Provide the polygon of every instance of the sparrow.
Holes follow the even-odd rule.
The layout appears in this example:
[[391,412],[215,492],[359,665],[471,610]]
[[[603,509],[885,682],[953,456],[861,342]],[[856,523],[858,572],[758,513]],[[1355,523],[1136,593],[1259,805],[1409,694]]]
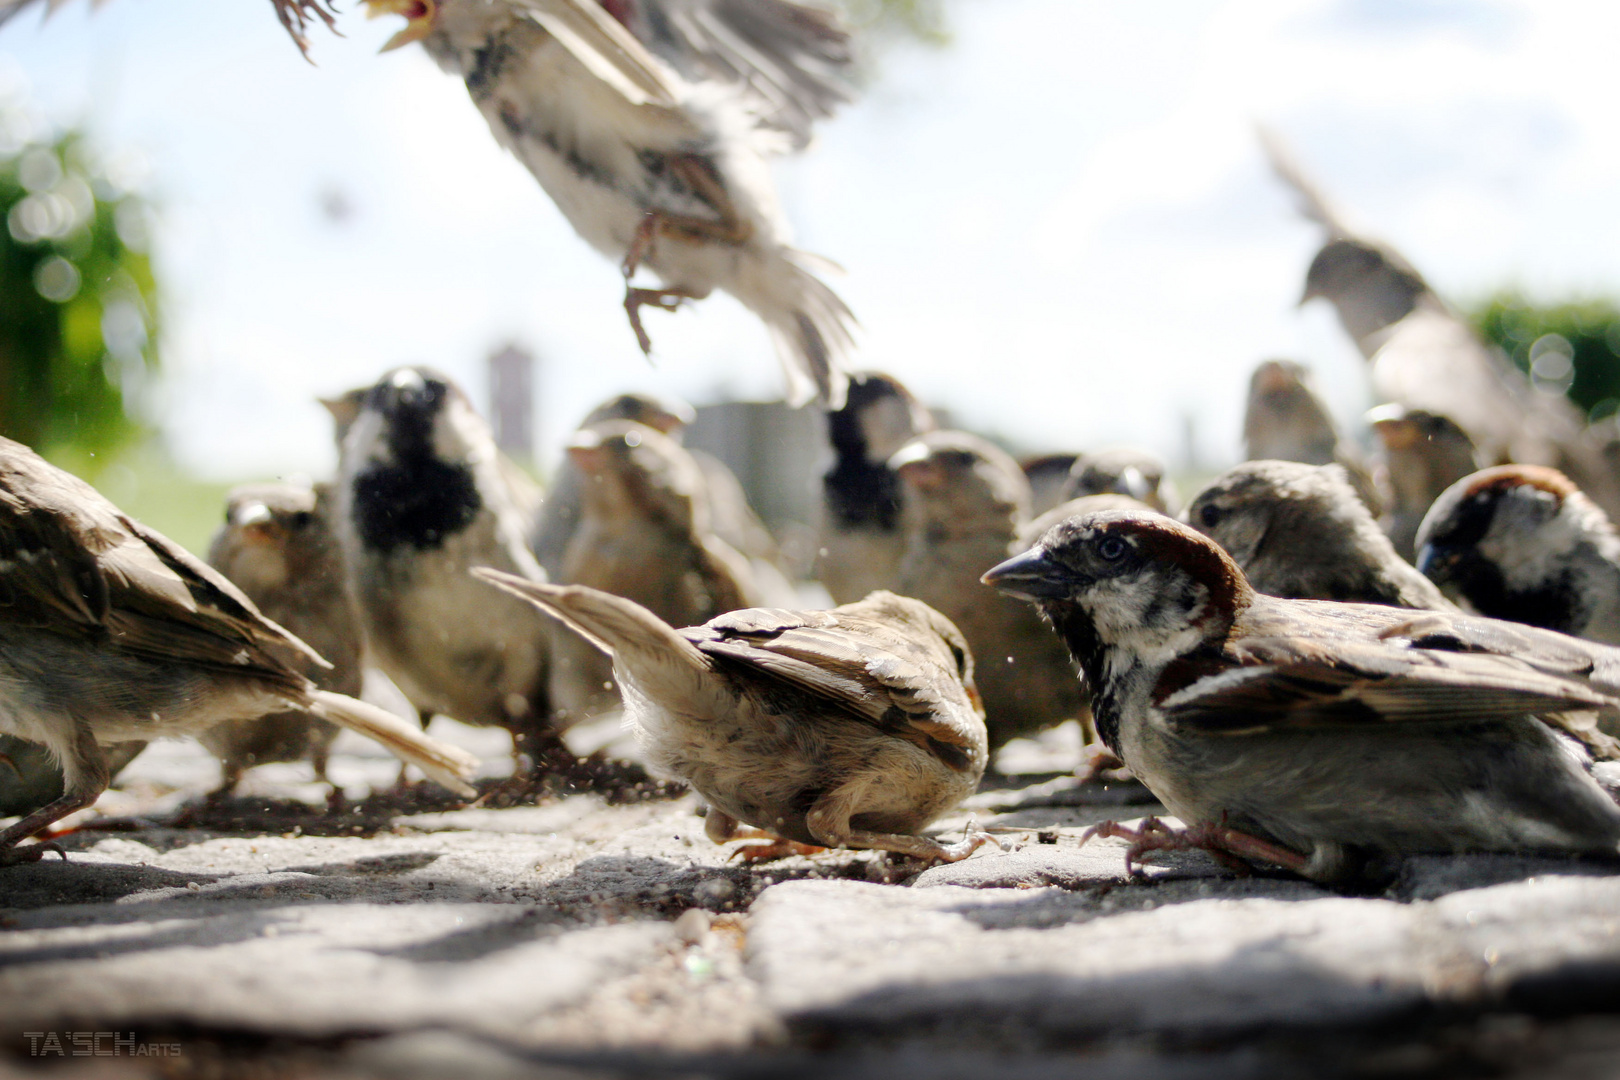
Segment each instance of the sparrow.
[[989,570],[985,583],[1036,605],[1067,644],[1088,679],[1099,733],[1157,798],[1188,827],[1181,833],[1155,821],[1137,831],[1106,823],[1094,832],[1130,838],[1130,861],[1157,848],[1205,847],[1224,860],[1272,863],[1324,884],[1351,884],[1388,859],[1419,853],[1481,852],[1620,854],[1620,808],[1589,775],[1579,754],[1538,716],[1613,709],[1620,698],[1620,652],[1551,632],[1494,620],[1379,606],[1273,598],[1256,592],[1221,546],[1182,523],[1155,514],[1109,511],[1064,521],[1030,550]]
[[1064,501],[1070,473],[1074,464],[1081,455],[1073,452],[1049,452],[1030,456],[1020,459],[1019,464],[1031,489],[1031,515],[1040,516]]
[[[328,0],[270,0],[278,20],[306,59],[310,60],[309,45],[305,32],[314,19],[318,19],[335,33],[335,10]],[[0,0],[0,26],[24,9],[39,6],[42,0]],[[48,16],[67,0],[43,0]]]
[[[536,558],[551,580],[559,579],[568,544],[577,529],[582,509],[583,475],[566,453],[554,474],[536,525],[531,545]],[[694,409],[683,401],[640,393],[623,393],[608,399],[591,410],[576,430],[609,420],[630,420],[655,429],[677,441],[695,417]]]
[[1620,645],[1620,538],[1607,515],[1560,472],[1542,467],[1507,465],[1480,471],[1452,484],[1431,507],[1417,534],[1419,568],[1439,586],[1481,615],[1538,626],[1594,641]]
[[1165,463],[1153,453],[1133,447],[1123,446],[1105,448],[1080,455],[1071,468],[1069,481],[1062,494],[1065,500],[1107,493],[1125,495],[1148,505],[1160,512],[1169,513],[1178,499],[1172,484],[1165,479]]
[[568,768],[576,762],[551,724],[548,657],[551,624],[528,604],[491,594],[467,575],[473,566],[489,566],[537,579],[544,577],[526,543],[526,524],[501,470],[491,430],[456,383],[429,367],[392,369],[368,390],[343,442],[333,500],[333,523],[369,660],[393,681],[417,710],[423,725],[437,712],[471,725],[506,727],[514,736],[514,751],[527,756],[534,774]]
[[1339,464],[1310,465],[1289,461],[1263,460],[1243,463],[1216,478],[1189,502],[1182,519],[1218,543],[1239,566],[1254,589],[1267,595],[1298,599],[1334,600],[1420,609],[1455,610],[1436,586],[1398,555],[1349,480],[1347,472]]
[[[526,523],[531,534],[537,534],[544,513],[547,494],[530,473],[507,454],[497,448],[496,461],[517,513]],[[317,401],[328,411],[333,422],[335,445],[340,456],[349,429],[358,417],[371,386],[364,386],[351,389],[335,397],[318,397]]]
[[825,611],[739,610],[679,631],[635,602],[589,587],[550,585],[482,569],[478,576],[533,603],[612,657],[615,679],[626,688],[627,718],[653,770],[689,783],[709,804],[704,831],[718,844],[743,834],[741,824],[783,842],[752,854],[783,854],[805,845],[878,849],[944,862],[963,859],[989,838],[971,829],[961,842],[946,846],[918,832],[977,788],[988,754],[982,707],[974,691],[972,652],[951,621],[919,601],[879,591],[860,602]]
[[931,414],[895,377],[870,371],[852,374],[846,405],[826,414],[828,440],[833,452],[833,463],[822,479],[822,507],[815,574],[836,604],[851,603],[878,589],[895,589],[904,545],[901,529],[901,482],[888,459],[914,436],[935,428]]
[[108,784],[109,768],[104,745],[201,732],[221,722],[252,719],[290,709],[303,710],[374,739],[445,785],[463,793],[475,760],[460,750],[432,740],[399,718],[359,701],[320,689],[303,674],[302,664],[321,663],[318,653],[263,615],[230,581],[165,537],[129,518],[87,484],[43,460],[23,445],[0,438],[0,590],[7,612],[0,624],[0,733],[45,747],[64,773],[64,793],[0,832],[0,864],[36,860],[49,844],[19,845],[57,820],[95,801]]
[[1379,401],[1448,417],[1470,436],[1478,452],[1478,467],[1515,461],[1557,467],[1569,475],[1611,515],[1620,513],[1620,483],[1605,465],[1601,452],[1583,437],[1584,420],[1565,396],[1538,392],[1498,349],[1489,348],[1474,331],[1429,285],[1413,265],[1390,246],[1359,234],[1317,189],[1275,136],[1262,132],[1262,141],[1276,174],[1299,196],[1302,214],[1323,226],[1328,238],[1310,264],[1301,304],[1320,297],[1332,303],[1343,327],[1369,361],[1372,386]]
[[[582,516],[563,560],[561,582],[583,585],[631,599],[672,625],[693,625],[754,604],[757,592],[747,559],[713,534],[709,524],[705,481],[700,467],[681,446],[655,429],[628,420],[603,421],[575,433],[566,450],[582,477]],[[620,705],[610,664],[592,644],[560,628],[555,636],[552,692],[559,722],[568,724]]]
[[[265,483],[240,486],[227,493],[224,523],[213,538],[208,555],[209,564],[233,582],[266,615],[316,649],[328,664],[302,663],[302,672],[322,689],[354,697],[360,696],[362,679],[360,631],[344,582],[342,557],[331,524],[331,486],[323,484],[312,487],[286,483]],[[305,711],[291,711],[249,720],[227,720],[202,733],[198,739],[222,760],[221,792],[234,791],[247,767],[268,762],[310,759],[317,779],[326,782],[326,765],[337,728]]]
[[905,547],[895,591],[927,603],[959,627],[978,659],[975,678],[984,701],[991,747],[1084,714],[1085,698],[1064,650],[1027,606],[1014,600],[986,595],[977,585],[981,574],[1017,550],[1019,530],[1028,517],[1029,486],[1017,464],[1003,451],[979,437],[962,432],[941,430],[924,434],[897,451],[889,463],[902,480]]
[[[639,312],[647,305],[671,311],[720,287],[761,318],[777,347],[793,405],[816,398],[834,408],[843,402],[853,317],[843,301],[811,271],[817,260],[793,248],[769,175],[768,157],[791,148],[794,120],[764,112],[754,73],[815,52],[837,29],[825,14],[779,0],[698,4],[606,4],[593,0],[364,0],[371,14],[401,14],[409,21],[387,48],[418,41],[446,72],[460,77],[498,142],[522,161],[584,241],[620,263],[626,282],[625,309],[643,353],[652,349]],[[695,16],[672,19],[717,44],[731,39],[731,57],[761,61],[739,83],[717,81],[717,67],[698,63],[703,80],[691,83],[647,48],[614,13],[652,29],[664,12]],[[741,23],[768,24],[774,55],[750,48]],[[812,113],[820,106],[787,83],[775,87]],[[634,286],[636,272],[644,265],[662,280],[661,288]]]
[[1382,462],[1378,474],[1385,510],[1379,524],[1404,560],[1416,560],[1415,538],[1425,513],[1445,489],[1476,470],[1474,445],[1463,430],[1444,416],[1391,404],[1368,411],[1367,419],[1382,447]]
[[1244,452],[1246,460],[1282,460],[1317,465],[1336,463],[1345,469],[1357,493],[1376,515],[1381,509],[1382,500],[1359,452],[1341,438],[1336,422],[1314,386],[1309,369],[1291,360],[1274,359],[1261,362],[1251,377],[1244,419]]

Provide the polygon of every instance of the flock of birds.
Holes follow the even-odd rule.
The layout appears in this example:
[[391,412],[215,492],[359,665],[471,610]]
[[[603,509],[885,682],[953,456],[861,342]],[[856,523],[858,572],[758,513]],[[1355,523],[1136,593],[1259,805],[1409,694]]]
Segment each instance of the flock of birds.
[[[639,310],[727,289],[760,315],[780,344],[794,401],[820,401],[830,449],[815,575],[838,607],[803,611],[770,536],[723,465],[681,445],[689,408],[639,393],[612,398],[585,418],[547,492],[505,458],[464,392],[434,369],[405,366],[329,402],[340,450],[336,477],[312,488],[261,484],[234,491],[206,565],[15,442],[0,445],[0,726],[16,783],[0,784],[0,810],[24,815],[0,835],[0,864],[40,858],[52,844],[28,841],[94,799],[146,738],[195,733],[222,758],[226,791],[255,763],[309,758],[320,777],[338,724],[374,738],[451,789],[469,793],[472,759],[355,697],[365,663],[389,675],[425,722],[436,713],[511,731],[517,770],[501,789],[522,794],[554,776],[587,786],[602,774],[562,739],[571,724],[621,711],[651,771],[686,782],[705,800],[707,835],[760,858],[837,845],[943,860],[965,858],[990,838],[973,825],[951,845],[921,832],[977,787],[996,747],[1075,718],[1093,739],[1077,782],[1123,767],[1181,821],[1093,829],[1129,840],[1130,865],[1161,849],[1201,847],[1235,869],[1271,864],[1335,886],[1377,881],[1405,854],[1474,851],[1620,856],[1620,808],[1593,763],[1620,758],[1620,511],[1616,458],[1561,395],[1544,393],[1480,340],[1398,253],[1349,229],[1273,142],[1273,163],[1328,235],[1306,276],[1305,298],[1328,299],[1370,364],[1374,461],[1340,434],[1301,364],[1267,360],[1250,380],[1244,462],[1181,503],[1156,457],[1125,447],[1016,460],[984,437],[937,428],[931,414],[892,376],[847,370],[850,314],[788,245],[763,174],[763,154],[805,144],[811,124],[848,96],[849,39],[826,12],[786,0],[365,0],[370,9],[408,17],[396,44],[418,43],[465,82],[496,136],[524,161],[584,237],[625,264],[627,313],[645,348]],[[316,0],[274,0],[290,31],[328,14]],[[659,290],[631,283],[642,265],[662,278]]]

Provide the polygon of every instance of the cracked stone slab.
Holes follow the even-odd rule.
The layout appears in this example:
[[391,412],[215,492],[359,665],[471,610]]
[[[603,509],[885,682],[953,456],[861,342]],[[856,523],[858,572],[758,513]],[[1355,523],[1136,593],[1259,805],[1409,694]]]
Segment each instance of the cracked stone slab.
[[1413,1015],[1436,1005],[1470,1007],[1571,999],[1581,991],[1620,998],[1620,878],[1548,874],[1411,903],[1334,896],[1305,883],[1260,879],[1191,879],[1129,889],[1106,884],[1084,891],[978,888],[949,884],[902,890],[855,882],[788,882],[767,890],[754,905],[748,957],[768,1004],[792,1027],[859,1033],[950,1027],[1017,1028],[1064,1040],[1147,1033],[1197,1037],[1231,1035],[1272,1026],[1363,1026]]

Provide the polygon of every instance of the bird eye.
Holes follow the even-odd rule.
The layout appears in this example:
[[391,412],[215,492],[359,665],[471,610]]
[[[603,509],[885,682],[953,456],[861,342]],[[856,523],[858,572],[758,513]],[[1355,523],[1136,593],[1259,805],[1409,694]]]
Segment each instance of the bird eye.
[[1222,515],[1221,509],[1212,503],[1204,506],[1200,512],[1200,518],[1204,527],[1213,528],[1218,524]]
[[1125,553],[1127,545],[1123,540],[1116,536],[1107,536],[1100,541],[1097,547],[1097,551],[1102,558],[1109,561],[1115,561],[1122,557]]

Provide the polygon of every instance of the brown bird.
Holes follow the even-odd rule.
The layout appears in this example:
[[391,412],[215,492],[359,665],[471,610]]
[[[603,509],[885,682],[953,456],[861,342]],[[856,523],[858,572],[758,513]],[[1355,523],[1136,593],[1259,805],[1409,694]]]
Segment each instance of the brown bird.
[[1129,496],[1163,513],[1171,513],[1179,501],[1173,486],[1165,477],[1166,468],[1162,459],[1149,452],[1135,447],[1122,446],[1103,448],[1080,455],[1071,468],[1069,482],[1064,491],[1065,500],[1110,493]]
[[1382,446],[1383,460],[1379,474],[1386,510],[1379,523],[1403,559],[1416,560],[1415,537],[1426,512],[1444,490],[1475,471],[1475,447],[1461,428],[1443,416],[1391,404],[1372,409],[1366,416]]
[[[673,440],[642,424],[622,420],[602,422],[576,432],[567,450],[582,478],[582,515],[564,558],[561,580],[630,598],[672,625],[693,625],[754,603],[756,591],[747,560],[712,533],[709,523],[705,481],[698,463]],[[552,694],[560,723],[571,723],[619,705],[619,695],[612,683],[612,667],[599,651],[573,633],[557,632],[553,650]]]
[[552,724],[548,692],[550,623],[526,604],[490,593],[467,575],[472,566],[490,566],[537,578],[543,575],[526,544],[526,524],[499,465],[492,432],[457,385],[429,367],[403,367],[387,373],[367,394],[344,440],[334,501],[334,522],[369,659],[394,682],[416,708],[424,725],[437,712],[470,724],[503,726],[513,733],[515,751],[528,757],[533,773],[567,771],[577,764]]
[[1007,454],[985,440],[963,432],[935,431],[920,436],[889,459],[903,481],[905,548],[896,591],[929,604],[958,626],[977,656],[976,680],[984,701],[991,748],[999,747],[1010,739],[1083,715],[1086,704],[1063,648],[1029,608],[1009,598],[988,597],[977,584],[982,573],[1016,551],[1019,529],[1027,519],[1028,487],[1021,471]]
[[1398,556],[1340,465],[1308,465],[1295,462],[1262,460],[1244,463],[1219,476],[1189,502],[1183,520],[1221,544],[1257,591],[1279,597],[1370,603],[1409,608],[1451,610],[1453,606],[1429,580]]
[[1346,470],[1357,493],[1375,515],[1380,512],[1382,500],[1358,450],[1342,439],[1336,423],[1315,387],[1308,368],[1291,360],[1274,359],[1261,362],[1251,377],[1244,421],[1244,451],[1246,460],[1275,460],[1299,462],[1314,465],[1338,464]]
[[1524,623],[1610,644],[1620,644],[1620,537],[1610,519],[1561,472],[1534,466],[1500,466],[1473,474],[1454,484],[1435,502],[1418,533],[1419,567],[1439,586],[1482,615]]
[[[225,522],[213,538],[207,560],[252,599],[261,612],[317,650],[330,666],[304,661],[299,669],[321,689],[357,698],[362,681],[360,630],[344,584],[342,559],[331,523],[331,492],[328,484],[311,487],[282,483],[240,485],[227,495]],[[318,780],[326,781],[326,765],[337,728],[307,712],[294,710],[254,719],[225,721],[202,733],[198,739],[223,761],[221,792],[234,790],[247,767],[268,762],[310,759]]]
[[301,672],[301,663],[322,661],[308,646],[262,615],[249,599],[225,578],[162,535],[130,519],[83,481],[54,467],[20,444],[0,438],[0,593],[6,597],[7,617],[0,624],[0,733],[43,745],[63,766],[65,793],[0,833],[0,864],[38,859],[48,845],[17,846],[67,814],[92,803],[108,785],[105,744],[201,732],[219,723],[298,709],[367,735],[456,791],[471,791],[464,782],[476,762],[462,751],[428,738],[405,721],[362,702],[320,689]]
[[1031,488],[1031,514],[1038,517],[1065,500],[1071,471],[1080,454],[1071,452],[1049,452],[1026,457],[1020,460],[1019,464]]
[[626,689],[628,720],[654,771],[688,782],[709,803],[705,831],[716,844],[738,837],[740,823],[780,841],[752,853],[767,856],[800,850],[797,845],[870,848],[948,862],[964,858],[989,838],[971,828],[959,844],[945,845],[917,833],[975,789],[988,758],[983,713],[973,689],[973,660],[966,642],[950,621],[920,602],[883,592],[830,611],[739,610],[679,631],[640,605],[592,588],[541,584],[487,570],[477,575],[526,599],[563,622],[613,659],[614,676]]
[[905,545],[901,521],[901,482],[888,459],[914,436],[934,428],[934,418],[896,378],[875,371],[852,374],[846,405],[827,414],[827,434],[834,456],[832,468],[822,477],[823,499],[816,576],[837,604],[854,602],[876,589],[895,589]]
[[1223,859],[1275,863],[1312,879],[1337,884],[1363,880],[1393,856],[1467,851],[1620,854],[1620,808],[1586,772],[1578,753],[1537,716],[1620,706],[1620,651],[1516,624],[1444,613],[1269,597],[1255,592],[1235,563],[1212,540],[1162,515],[1105,512],[1061,523],[1032,550],[987,572],[985,582],[1037,605],[1067,643],[1090,684],[1099,732],[1143,783],[1188,827],[1181,833],[1155,821],[1136,831],[1108,823],[1095,831],[1131,839],[1130,860],[1158,848],[1205,846]]

